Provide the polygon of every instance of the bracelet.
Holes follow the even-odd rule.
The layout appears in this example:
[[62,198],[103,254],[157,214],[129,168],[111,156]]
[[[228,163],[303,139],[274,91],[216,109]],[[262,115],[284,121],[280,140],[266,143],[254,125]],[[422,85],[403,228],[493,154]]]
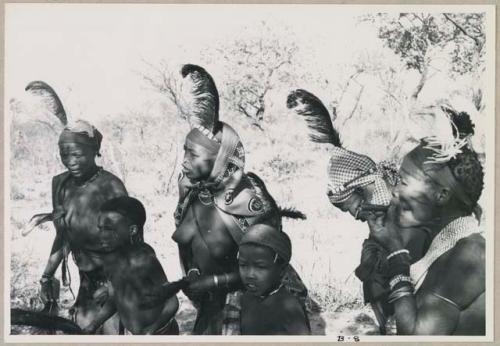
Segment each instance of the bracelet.
[[406,296],[413,295],[413,287],[411,286],[405,285],[396,290],[392,292],[391,293],[388,298],[388,303],[392,303],[401,298]]
[[401,282],[407,282],[411,284],[412,284],[412,281],[410,276],[402,275],[401,274],[393,277],[389,282],[390,289],[393,290],[396,285]]
[[42,274],[42,276],[40,280],[40,283],[45,283],[51,281],[53,279],[53,275],[45,274],[46,273]]
[[408,255],[410,254],[409,250],[405,249],[402,249],[395,251],[389,254],[386,258],[388,260],[393,257],[400,254],[406,253]]
[[189,269],[186,275],[186,276],[190,276],[188,275],[193,271],[197,272],[199,276],[200,274],[201,276],[201,273],[199,269],[197,268],[193,268]]
[[224,273],[225,283],[225,287],[228,288],[229,288],[229,275],[226,273]]
[[213,275],[213,279],[215,284],[215,288],[216,287],[220,286],[218,284],[218,279],[217,275]]

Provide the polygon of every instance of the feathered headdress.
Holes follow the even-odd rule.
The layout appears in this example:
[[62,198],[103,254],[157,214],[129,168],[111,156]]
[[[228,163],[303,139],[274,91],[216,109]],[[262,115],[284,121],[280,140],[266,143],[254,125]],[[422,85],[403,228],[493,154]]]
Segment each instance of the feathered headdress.
[[434,112],[437,116],[441,115],[446,119],[450,126],[448,129],[444,129],[435,135],[424,138],[424,148],[431,150],[434,154],[428,160],[429,163],[445,163],[447,162],[461,153],[463,148],[470,145],[470,139],[474,132],[474,125],[471,120],[469,115],[465,112],[458,112],[448,105],[442,105],[438,107],[434,107]]
[[396,179],[386,164],[376,164],[367,156],[350,151],[342,147],[340,136],[333,124],[333,120],[327,109],[318,97],[303,89],[297,89],[289,94],[287,100],[287,107],[303,117],[311,131],[310,137],[313,142],[330,144],[334,146],[328,169],[329,184],[328,191],[328,197],[333,204],[341,203],[349,198],[356,189],[374,183],[375,191],[369,201],[370,203],[387,205],[390,201],[391,195],[386,183],[393,185]]
[[[179,106],[181,113],[187,117],[191,127],[196,127],[202,130],[207,136],[214,133],[219,120],[219,95],[214,80],[206,70],[199,66],[191,64],[186,64],[181,69],[181,74],[183,78],[179,100]],[[204,129],[208,130],[209,133],[206,133]]]
[[63,126],[67,125],[68,121],[66,113],[61,101],[54,89],[46,83],[42,81],[33,81],[26,86],[25,90],[35,95],[42,97],[45,103],[49,108],[54,115],[59,119]]
[[298,114],[304,117],[309,128],[311,130],[310,137],[313,142],[320,143],[327,143],[332,144],[337,147],[341,147],[341,143],[339,134],[335,129],[332,122],[332,119],[327,109],[318,97],[307,91],[302,89],[297,89],[289,94],[287,98],[287,107],[294,110]]

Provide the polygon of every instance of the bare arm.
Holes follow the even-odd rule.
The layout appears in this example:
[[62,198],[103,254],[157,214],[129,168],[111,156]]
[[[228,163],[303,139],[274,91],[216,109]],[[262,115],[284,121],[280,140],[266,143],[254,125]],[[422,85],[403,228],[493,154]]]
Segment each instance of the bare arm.
[[[143,272],[148,274],[144,281],[148,281],[152,284],[144,287],[143,285],[141,295],[142,298],[138,305],[148,304],[150,300],[158,300],[161,293],[161,286],[166,283],[168,283],[168,280],[161,265],[154,254],[155,253],[149,253],[151,254],[141,256],[140,262],[139,264]],[[171,320],[175,315],[179,307],[179,303],[176,295],[174,295],[162,300],[163,304],[163,308],[158,317],[156,318],[154,323],[144,329],[143,334],[152,334]]]
[[52,277],[60,264],[62,260],[63,256],[63,241],[61,232],[57,232],[52,246],[50,255],[47,263],[43,273],[43,277]]
[[395,309],[398,334],[417,335],[448,335],[453,334],[458,324],[461,311],[466,308],[485,291],[484,242],[467,239],[460,240],[457,244],[446,256],[435,263],[427,275],[426,280],[422,286],[422,291],[417,294],[420,303],[417,310],[416,300],[414,296],[403,297],[395,302]]
[[110,297],[113,295],[112,290],[112,286],[108,280],[109,297],[108,298],[95,317],[87,326],[83,328],[84,333],[89,334],[94,334],[99,327],[115,314],[117,310],[112,298]]

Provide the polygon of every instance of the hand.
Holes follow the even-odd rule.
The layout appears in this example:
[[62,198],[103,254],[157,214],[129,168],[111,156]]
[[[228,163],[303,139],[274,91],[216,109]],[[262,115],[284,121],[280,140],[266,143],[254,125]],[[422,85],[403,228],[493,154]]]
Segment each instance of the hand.
[[404,246],[400,232],[394,221],[395,206],[391,206],[386,213],[375,212],[375,213],[367,213],[367,220],[370,231],[370,236],[385,248],[387,251],[392,252],[403,248]]
[[60,284],[59,280],[53,277],[49,278],[42,277],[40,281],[41,288],[40,291],[40,298],[44,304],[57,302],[59,295]]
[[82,329],[83,334],[87,335],[91,335],[95,334],[99,326],[97,326],[94,322],[90,322],[88,325],[83,328]]
[[194,275],[188,277],[189,285],[184,291],[189,298],[195,300],[200,299],[202,295],[215,288],[215,283],[213,279],[213,275]]
[[104,285],[96,290],[93,295],[93,298],[95,302],[101,306],[106,302],[109,297],[109,291],[107,285]]

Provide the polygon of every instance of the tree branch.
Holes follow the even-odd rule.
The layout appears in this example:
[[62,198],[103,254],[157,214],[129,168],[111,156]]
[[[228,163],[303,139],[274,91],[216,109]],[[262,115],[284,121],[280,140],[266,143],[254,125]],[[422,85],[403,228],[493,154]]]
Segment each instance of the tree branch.
[[461,26],[447,15],[446,13],[443,13],[443,16],[450,22],[461,32],[466,36],[473,40],[480,51],[482,49],[482,45],[478,38],[471,35]]

